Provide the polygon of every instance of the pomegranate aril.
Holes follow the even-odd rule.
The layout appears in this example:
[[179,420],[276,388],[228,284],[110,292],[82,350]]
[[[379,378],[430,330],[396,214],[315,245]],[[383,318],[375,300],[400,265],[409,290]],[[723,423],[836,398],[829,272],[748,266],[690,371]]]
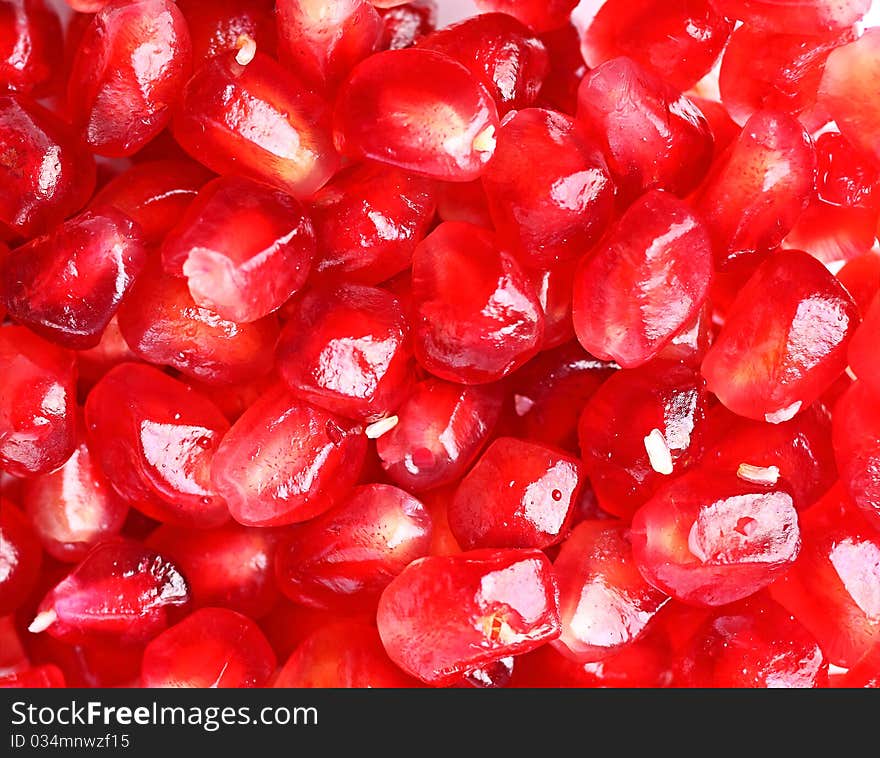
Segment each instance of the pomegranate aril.
[[87,349],[98,345],[104,330],[145,265],[147,252],[137,225],[122,213],[112,208],[105,208],[97,213],[87,211],[71,219],[44,236],[36,238],[11,252],[0,264],[0,299],[12,317],[47,339],[72,349]]
[[192,62],[191,45],[186,22],[181,12],[171,0],[114,0],[97,13],[79,42],[68,85],[68,105],[75,123],[92,149],[99,154],[115,157],[132,155],[165,128],[171,120],[172,108],[191,73]]
[[880,256],[873,251],[849,260],[837,274],[838,279],[844,287],[851,295],[858,306],[860,312],[865,317],[875,297],[880,290]]
[[[557,259],[579,257],[596,242],[610,221],[614,208],[614,190],[604,158],[596,146],[582,138],[573,120],[565,115],[542,109],[524,109],[506,118],[498,133],[496,150],[483,175],[489,209],[501,242],[525,265],[545,267]],[[522,155],[530,156],[529,164],[523,162]]]
[[664,189],[683,197],[696,188],[708,171],[713,156],[713,137],[707,121],[696,105],[673,86],[628,57],[618,57],[604,63],[586,74],[578,90],[577,119],[581,127],[603,150],[622,201],[628,203],[649,189]]
[[858,309],[849,295],[827,269],[809,254],[794,249],[775,252],[761,265],[739,293],[726,316],[724,326],[702,363],[702,372],[708,386],[728,409],[748,418],[776,423],[788,420],[815,401],[845,369],[847,344],[859,321]]
[[834,413],[833,436],[834,450],[841,481],[852,503],[862,510],[870,522],[880,530],[880,396],[877,392],[877,374],[871,374],[874,383],[869,383],[861,379],[850,386],[836,404]]
[[461,681],[454,686],[467,688],[471,687],[481,689],[507,687],[513,674],[515,657],[510,656],[491,663],[483,667],[473,669],[465,673]]
[[380,7],[379,11],[382,21],[382,32],[378,46],[378,50],[399,49],[410,47],[423,37],[433,31],[436,27],[437,8],[435,0],[416,0],[410,3],[400,4],[387,8]]
[[276,664],[275,655],[267,639],[254,622],[245,616],[225,608],[202,608],[158,635],[145,647],[141,673],[141,687],[153,688],[252,688],[264,686],[274,672]]
[[577,501],[584,477],[580,461],[559,451],[539,445],[509,437],[501,437],[493,441],[470,471],[461,481],[448,507],[447,516],[450,528],[458,543],[464,550],[483,548],[544,548],[560,542],[566,537],[574,505]]
[[577,259],[558,260],[544,268],[524,266],[524,272],[532,282],[544,316],[544,333],[540,350],[545,351],[559,346],[573,339],[575,335],[572,319],[572,296],[574,272],[577,266]]
[[487,90],[467,67],[444,54],[425,49],[409,48],[381,52],[360,63],[341,88],[337,99],[334,122],[336,143],[343,153],[353,158],[370,159],[435,178],[450,181],[468,181],[478,178],[495,149],[495,135],[499,125],[497,109]]
[[451,381],[470,384],[487,383],[506,376],[536,354],[542,344],[544,321],[542,311],[531,283],[513,257],[498,247],[494,235],[486,230],[466,223],[446,222],[437,227],[416,249],[413,260],[412,287],[415,354],[420,363],[432,374]]
[[437,198],[437,215],[441,221],[461,221],[483,227],[490,230],[494,229],[488,206],[488,201],[484,186],[480,179],[468,182],[436,182]]
[[95,188],[95,166],[93,158],[67,124],[39,105],[19,95],[0,95],[0,183],[4,188],[0,203],[0,222],[19,234],[29,236],[44,233],[83,206]]
[[0,502],[0,582],[0,616],[5,616],[19,609],[37,584],[42,562],[42,552],[40,543],[28,519],[14,504],[4,498]]
[[567,23],[572,12],[578,4],[578,0],[476,0],[477,7],[485,11],[505,13],[513,16],[536,31],[541,32],[557,29]]
[[127,361],[137,361],[137,357],[131,351],[121,334],[115,315],[107,325],[99,342],[96,346],[87,350],[80,350],[76,352],[79,396],[83,397],[105,373],[115,366]]
[[275,563],[278,586],[288,598],[299,604],[346,613],[374,608],[383,589],[412,561],[428,555],[432,536],[431,516],[420,502],[404,491],[390,485],[370,484],[354,488],[341,503],[306,524],[293,528],[280,544]]
[[714,155],[717,159],[727,148],[740,134],[741,128],[732,118],[726,107],[722,103],[694,95],[690,98],[703,114],[710,126],[714,139]]
[[511,655],[527,652],[557,637],[560,632],[555,583],[550,563],[544,554],[535,550],[480,550],[447,557],[430,557],[413,562],[386,588],[379,602],[377,620],[379,632],[388,655],[407,673],[433,685],[451,684],[462,674]]
[[0,675],[0,689],[9,688],[25,688],[29,689],[40,688],[66,688],[65,678],[61,670],[53,664],[44,664],[5,675]]
[[577,94],[580,83],[588,69],[581,52],[580,34],[573,24],[569,23],[559,28],[542,34],[540,38],[548,52],[549,68],[540,92],[539,104],[569,115],[574,115],[577,107]]
[[872,0],[781,0],[709,0],[718,12],[732,19],[737,19],[755,27],[780,32],[796,34],[817,35],[831,31],[850,27],[864,16],[870,7]]
[[848,207],[852,206],[875,209],[880,205],[880,166],[873,159],[871,155],[863,152],[839,132],[823,132],[817,139],[815,145],[816,149],[818,173],[816,185],[816,196],[824,202],[836,206]]
[[37,615],[29,628],[32,633],[48,632],[52,637],[73,643],[100,642],[107,644],[140,644],[153,638],[183,614],[190,600],[187,582],[174,565],[161,555],[131,540],[115,539],[96,546],[71,573],[53,588],[40,603]]
[[273,372],[250,381],[244,381],[239,383],[218,385],[199,381],[191,378],[187,380],[188,384],[201,394],[209,398],[221,411],[231,423],[235,422],[253,403],[280,382],[279,377]]
[[874,393],[880,396],[880,358],[877,341],[880,327],[880,292],[873,299],[865,314],[863,321],[856,331],[849,345],[848,355],[851,371]]
[[648,584],[635,566],[626,528],[615,520],[581,522],[563,544],[552,568],[559,587],[559,600],[562,629],[561,636],[551,644],[567,657],[580,661],[597,661],[614,654],[641,637],[653,617],[668,600],[667,595]]
[[212,464],[212,482],[218,493],[225,498],[233,518],[240,523],[251,526],[273,526],[305,521],[329,509],[347,493],[357,479],[366,454],[367,439],[362,427],[296,399],[288,389],[278,386],[267,393],[247,410],[225,436]]
[[872,647],[862,658],[843,675],[840,686],[851,688],[869,688],[873,689],[880,688],[880,643]]
[[794,564],[801,546],[798,518],[791,495],[780,485],[749,482],[731,474],[697,468],[660,489],[633,517],[631,538],[635,562],[645,578],[653,585],[683,602],[699,606],[720,606],[749,596],[766,587]]
[[501,410],[501,390],[494,386],[464,386],[431,378],[416,384],[406,400],[396,411],[398,423],[375,441],[382,467],[394,482],[412,491],[419,492],[452,483],[465,472],[487,440],[497,421]]
[[62,48],[61,24],[55,11],[47,6],[44,0],[4,0],[0,5],[0,85],[5,89],[39,96],[48,94],[57,82],[57,74],[61,66]]
[[211,461],[229,424],[215,405],[186,385],[164,374],[156,368],[140,364],[125,363],[109,371],[90,392],[85,405],[85,416],[90,451],[118,494],[132,506],[157,520],[200,528],[208,528],[222,524],[229,516],[224,502],[211,486],[209,476]]
[[205,60],[219,54],[238,51],[241,37],[246,35],[254,41],[258,49],[274,57],[276,48],[276,30],[273,0],[212,0],[208,3],[198,0],[175,0],[186,21],[190,34],[193,60],[196,66]]
[[186,85],[174,117],[172,130],[181,147],[203,164],[220,174],[239,174],[272,185],[297,198],[310,196],[328,181],[340,163],[332,144],[327,105],[303,83],[266,54],[258,50],[246,65],[238,62],[239,53],[223,53],[205,61]]
[[21,640],[16,624],[16,617],[12,614],[0,617],[0,676],[5,676],[13,673],[20,672],[30,667],[30,662]]
[[41,339],[22,326],[2,326],[0,330],[0,374],[3,378],[0,388],[0,468],[16,476],[25,477],[47,473],[58,468],[70,457],[76,446],[76,418],[75,357],[73,353]]
[[29,634],[28,639],[30,653],[35,663],[50,662],[57,665],[63,673],[68,687],[94,688],[101,687],[137,687],[144,643],[130,644],[120,644],[114,640],[108,645],[108,640],[98,637],[85,642],[71,642],[54,638],[46,634]]

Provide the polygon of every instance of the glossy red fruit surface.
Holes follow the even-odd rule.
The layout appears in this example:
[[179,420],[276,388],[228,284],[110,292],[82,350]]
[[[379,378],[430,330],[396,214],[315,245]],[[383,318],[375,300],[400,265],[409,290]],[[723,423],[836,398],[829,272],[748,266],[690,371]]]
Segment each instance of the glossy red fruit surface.
[[835,454],[841,482],[853,504],[859,507],[870,521],[880,529],[880,397],[874,388],[860,379],[849,387],[838,402],[835,408],[833,437]]
[[876,394],[880,395],[880,356],[877,349],[877,337],[880,326],[880,296],[876,295],[865,313],[863,321],[856,331],[849,345],[848,356],[851,369],[860,380]]
[[240,523],[251,526],[273,526],[305,521],[329,509],[344,496],[356,481],[366,453],[366,439],[362,427],[298,400],[287,388],[277,387],[268,392],[245,412],[225,437],[213,461],[211,477],[217,492],[225,499],[233,518]]
[[411,562],[428,555],[432,537],[432,520],[422,503],[404,491],[390,485],[370,484],[354,488],[340,504],[305,524],[290,531],[279,547],[275,565],[278,586],[289,599],[299,604],[346,613],[360,610],[371,611],[385,587]]
[[858,306],[861,313],[866,316],[875,296],[880,290],[880,255],[870,252],[850,260],[840,270],[837,275],[838,280],[852,296]]
[[204,62],[185,86],[172,123],[173,133],[180,146],[207,167],[220,174],[235,173],[272,185],[295,197],[308,197],[326,183],[338,167],[338,159],[331,141],[327,105],[302,82],[263,52],[257,50],[251,59],[241,52],[220,54]]
[[787,250],[774,253],[762,264],[736,297],[720,333],[703,361],[702,372],[708,386],[727,408],[744,417],[776,423],[787,421],[818,398],[845,369],[847,344],[859,322],[858,309],[849,295],[820,262],[802,251]]
[[564,543],[552,567],[559,586],[562,634],[552,645],[567,657],[583,662],[600,660],[618,652],[642,636],[653,617],[668,600],[667,595],[648,584],[639,572],[634,562],[626,528],[615,520],[585,521],[579,524]]
[[508,13],[536,31],[541,32],[552,30],[560,27],[567,23],[571,13],[577,5],[577,0],[477,0],[476,4],[481,10]]
[[793,565],[801,547],[798,519],[791,495],[782,486],[750,483],[731,474],[719,474],[703,469],[696,469],[659,490],[633,517],[631,537],[635,562],[645,579],[682,602],[699,606],[721,606],[749,596],[769,585]]
[[28,477],[49,472],[61,466],[70,456],[76,447],[75,392],[75,354],[35,336],[24,327],[4,326],[0,330],[0,375],[4,379],[0,387],[0,468],[16,476]]
[[109,371],[89,394],[84,408],[90,449],[118,494],[131,505],[157,520],[200,528],[218,526],[229,518],[224,502],[211,485],[209,476],[211,461],[229,424],[214,404],[183,383],[164,374],[155,367],[127,362]]
[[398,49],[410,47],[423,37],[433,31],[436,27],[437,6],[435,0],[415,0],[414,2],[396,5],[388,8],[378,7],[382,21],[382,33],[379,44],[379,50]]
[[549,68],[539,95],[539,104],[569,115],[574,115],[577,105],[577,91],[581,80],[588,70],[581,53],[580,35],[577,28],[570,22],[557,29],[539,35],[548,53]]
[[456,556],[426,558],[413,562],[387,587],[380,599],[377,620],[379,632],[389,657],[407,673],[433,685],[451,684],[462,673],[508,656],[527,652],[558,636],[560,631],[555,585],[550,564],[542,552],[531,550],[482,550],[463,553]]
[[712,248],[706,228],[686,204],[671,194],[651,191],[635,202],[599,246],[582,261],[575,275],[573,299],[573,316],[576,335],[585,349],[599,358],[612,359],[625,368],[636,368],[654,358],[697,313],[708,293],[712,272]]
[[44,233],[84,205],[95,188],[95,166],[92,157],[68,125],[49,111],[19,95],[0,95],[0,181],[5,189],[0,199],[0,221],[18,233],[29,236]]
[[864,16],[871,4],[870,0],[781,0],[710,0],[717,10],[729,18],[738,19],[756,27],[782,32],[813,35],[837,29],[850,27]]
[[46,664],[33,667],[22,671],[0,676],[0,688],[62,688],[66,687],[64,675],[61,670],[53,664]]
[[468,181],[478,178],[495,149],[495,137],[499,124],[496,106],[484,86],[464,65],[441,53],[424,49],[403,49],[379,53],[360,63],[344,83],[337,98],[334,123],[336,142],[342,152],[353,158],[370,159],[435,178],[450,181]]
[[141,673],[141,686],[151,688],[251,688],[264,686],[274,672],[276,664],[275,655],[268,641],[255,623],[245,616],[225,608],[204,608],[194,612],[181,622],[165,630],[149,643],[144,652]]
[[[664,189],[683,197],[697,187],[709,169],[713,152],[713,137],[707,121],[697,107],[677,89],[630,58],[621,57],[605,62],[585,75],[578,92],[577,119],[581,127],[603,150],[613,177],[623,200],[631,201],[649,189]],[[625,100],[620,97],[621,91],[626,93]]]
[[187,582],[174,565],[162,556],[131,540],[115,539],[96,546],[70,574],[59,583],[43,598],[30,631],[37,633],[46,631],[53,637],[73,643],[100,641],[109,645],[143,643],[154,637],[184,613],[190,599]]
[[39,96],[51,90],[61,64],[62,44],[61,24],[56,13],[41,0],[5,0],[0,6],[0,81],[5,89]]
[[66,222],[45,236],[39,237],[12,251],[0,264],[0,298],[11,316],[45,338],[69,348],[86,349],[97,345],[108,323],[145,265],[147,254],[138,226],[125,215],[111,208],[104,208],[99,214],[87,211]]
[[171,120],[173,105],[190,75],[192,66],[191,44],[185,19],[175,4],[169,0],[113,0],[96,15],[80,40],[69,79],[68,104],[73,120],[92,149],[99,154],[115,157],[131,155],[158,134]]
[[0,615],[10,614],[20,608],[36,585],[38,580],[42,561],[42,552],[40,543],[27,517],[14,505],[4,498],[0,502],[0,567]]
[[[545,267],[555,259],[578,257],[587,251],[605,230],[613,214],[614,190],[605,161],[597,147],[582,137],[574,121],[565,115],[543,109],[524,109],[506,119],[498,133],[496,150],[484,173],[483,182],[491,215],[501,241],[525,265]],[[522,155],[530,155],[529,163],[522,162]]]
[[446,222],[438,227],[417,247],[413,260],[412,282],[414,345],[416,358],[430,373],[447,380],[471,384],[490,382],[505,376],[531,358],[539,349],[543,335],[543,315],[532,286],[513,257],[497,247],[494,235],[486,230],[466,223]]
[[581,461],[559,451],[539,445],[509,437],[495,439],[466,476],[462,479],[448,508],[447,516],[450,528],[458,543],[465,550],[484,548],[544,548],[564,540],[584,479]]
[[198,67],[202,61],[219,54],[238,51],[241,36],[245,35],[254,41],[258,49],[274,57],[276,49],[276,29],[274,13],[274,4],[272,0],[212,0],[209,4],[198,0],[176,0],[179,9],[185,18],[190,35],[194,65]]

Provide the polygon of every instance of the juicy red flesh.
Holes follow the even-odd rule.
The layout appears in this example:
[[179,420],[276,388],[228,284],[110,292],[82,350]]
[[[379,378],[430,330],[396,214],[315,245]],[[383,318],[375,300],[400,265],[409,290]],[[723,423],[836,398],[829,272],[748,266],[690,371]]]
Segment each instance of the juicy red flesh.
[[42,553],[40,543],[28,519],[19,509],[6,499],[1,499],[0,504],[0,564],[3,568],[0,578],[0,616],[15,612],[26,600],[38,581],[42,559]]
[[880,296],[875,296],[864,314],[864,318],[855,333],[850,343],[848,352],[849,364],[854,374],[866,385],[870,387],[873,393],[880,395],[880,356],[877,349],[877,337],[880,326]]
[[570,14],[578,4],[577,0],[477,0],[476,4],[481,10],[508,13],[536,31],[541,32],[557,29],[568,22]]
[[839,400],[835,408],[833,436],[834,450],[841,481],[849,496],[852,503],[862,510],[870,522],[880,528],[880,397],[875,388],[860,380],[850,386]]
[[276,33],[274,13],[274,4],[272,0],[213,0],[209,4],[198,0],[176,0],[179,9],[185,18],[190,35],[193,61],[196,67],[203,61],[216,55],[238,49],[240,36],[246,35],[255,41],[258,49],[274,56],[276,45]]
[[46,94],[54,88],[57,72],[61,64],[62,44],[62,33],[58,15],[41,0],[5,0],[0,7],[0,81],[5,89],[40,96]]
[[709,0],[719,12],[732,19],[738,19],[756,27],[773,31],[812,35],[850,27],[864,16],[871,4],[870,0],[798,0],[794,2],[773,0]]
[[400,49],[412,46],[420,39],[431,32],[436,28],[436,21],[437,9],[435,0],[415,0],[414,2],[396,5],[388,8],[378,8],[382,21],[382,33],[379,44],[379,50]]

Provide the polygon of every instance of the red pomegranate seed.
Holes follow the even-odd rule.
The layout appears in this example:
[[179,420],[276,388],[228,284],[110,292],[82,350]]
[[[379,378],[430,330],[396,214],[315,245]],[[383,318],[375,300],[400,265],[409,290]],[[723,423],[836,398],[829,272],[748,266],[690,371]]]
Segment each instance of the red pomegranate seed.
[[560,593],[561,636],[551,644],[562,653],[577,661],[597,661],[615,654],[641,637],[653,617],[668,600],[667,596],[647,583],[636,567],[625,527],[614,521],[585,521],[579,524],[563,544],[553,567]]
[[573,279],[577,264],[577,259],[567,259],[548,264],[546,268],[524,266],[524,272],[531,281],[539,301],[544,318],[544,334],[541,346],[542,352],[557,347],[573,339],[575,335],[572,320],[572,301]]
[[492,230],[494,226],[488,208],[488,201],[483,183],[480,179],[469,182],[435,182],[437,193],[437,215],[441,221],[461,221]]
[[574,327],[579,341],[585,349],[600,358],[616,360],[624,369],[638,367],[652,359],[696,316],[708,293],[712,269],[712,250],[709,236],[703,224],[684,202],[670,194],[652,190],[630,207],[600,246],[582,261],[575,275],[573,302]]
[[580,461],[561,452],[543,446],[509,437],[502,437],[494,440],[467,475],[462,479],[448,508],[448,523],[459,545],[465,550],[484,548],[544,548],[560,542],[566,537],[574,506],[578,499],[584,476]]
[[274,57],[276,48],[276,31],[273,0],[212,0],[209,4],[199,0],[175,0],[187,23],[191,39],[193,60],[196,66],[205,60],[219,54],[238,51],[241,37],[246,36],[254,40],[258,49]]
[[583,40],[584,59],[592,66],[597,66],[605,61],[621,56],[628,56],[643,66],[650,69],[683,91],[692,87],[709,71],[724,48],[732,28],[732,22],[716,11],[707,0],[609,0],[604,3],[586,31]]
[[0,689],[9,688],[66,688],[65,678],[61,670],[53,664],[46,664],[33,667],[22,671],[0,676]]
[[835,407],[833,434],[834,450],[841,481],[852,503],[862,510],[871,523],[880,528],[880,397],[876,389],[877,374],[872,374],[873,384],[860,380],[850,385]]
[[68,6],[79,14],[92,14],[97,12],[109,4],[110,0],[65,0]]
[[57,74],[60,68],[63,48],[60,22],[55,10],[47,7],[43,0],[5,0],[0,6],[0,81],[5,89],[29,94],[33,92],[37,96],[48,94],[57,82]]
[[880,687],[880,643],[872,647],[859,661],[846,672],[841,681],[841,686],[851,688],[869,688],[874,689]]
[[380,15],[367,0],[277,0],[276,6],[279,52],[281,62],[298,73],[304,80],[318,87],[334,86],[360,61],[377,49],[383,29]]
[[508,656],[527,652],[558,636],[560,631],[555,584],[549,562],[542,552],[532,550],[480,550],[447,557],[430,557],[413,562],[389,584],[379,601],[377,621],[380,636],[390,658],[407,673],[432,685],[452,684],[461,674]]
[[416,384],[406,400],[395,412],[399,422],[376,440],[377,450],[383,468],[394,482],[414,492],[419,492],[456,482],[468,468],[486,442],[498,419],[501,407],[501,392],[494,386],[463,386],[431,378]]
[[251,526],[273,526],[305,521],[329,509],[345,495],[357,479],[366,453],[366,438],[361,427],[332,414],[299,401],[287,390],[279,386],[269,392],[246,411],[226,435],[213,461],[212,480],[217,492],[225,498],[232,516],[240,523]]
[[0,617],[0,655],[0,677],[23,671],[30,667],[30,662],[19,635],[14,614]]
[[172,124],[173,135],[184,150],[209,168],[221,174],[238,174],[270,184],[296,197],[310,196],[328,181],[338,167],[339,160],[332,145],[327,105],[291,73],[259,49],[251,57],[241,51],[235,53],[223,53],[205,61],[185,87]]
[[275,655],[267,639],[254,622],[245,616],[225,608],[202,608],[160,634],[149,643],[144,651],[141,673],[141,686],[149,688],[252,688],[265,686],[277,666]]
[[106,645],[143,643],[156,636],[182,614],[190,599],[187,582],[174,565],[162,556],[131,540],[116,539],[102,543],[89,552],[80,564],[44,597],[29,630],[34,633],[46,631],[53,637],[73,643],[102,642]]
[[27,599],[37,583],[42,562],[42,552],[40,543],[27,517],[15,506],[5,498],[0,500],[0,580],[0,615],[5,615],[18,610]]
[[789,420],[817,399],[845,369],[847,344],[859,321],[858,309],[849,295],[821,263],[803,251],[788,250],[775,252],[758,269],[737,296],[727,315],[724,326],[703,361],[702,372],[708,386],[728,409],[744,417],[776,423]]
[[113,157],[132,155],[167,126],[171,119],[172,107],[191,73],[192,61],[190,37],[183,14],[171,0],[114,0],[98,12],[80,40],[69,79],[68,103],[74,122],[82,132],[87,143],[97,153]]
[[515,658],[511,656],[499,660],[480,668],[473,669],[465,673],[461,680],[452,686],[462,688],[475,688],[482,689],[507,687],[512,677],[514,666]]
[[706,399],[702,381],[690,367],[673,364],[657,364],[634,370],[621,371],[613,375],[593,394],[581,414],[578,430],[582,457],[600,506],[609,513],[628,519],[663,483],[665,477],[682,472],[698,459],[702,452],[702,426],[705,414]]
[[633,517],[631,537],[635,562],[647,581],[683,602],[699,606],[720,606],[749,596],[772,583],[774,579],[791,567],[798,555],[801,545],[797,514],[790,494],[779,485],[748,482],[731,474],[696,469],[659,490]]
[[776,248],[794,225],[808,201],[816,173],[816,156],[810,137],[796,119],[782,112],[762,110],[755,113],[746,123],[739,137],[718,161],[697,199],[695,211],[707,224],[711,234],[718,268],[723,267],[736,257],[768,251]]
[[0,222],[16,232],[29,237],[47,231],[84,205],[95,187],[95,168],[93,159],[68,125],[40,106],[19,95],[0,95],[0,183],[5,188],[0,200]]
[[741,128],[732,118],[726,107],[722,103],[696,96],[689,97],[703,114],[708,122],[714,138],[714,156],[720,156],[727,148],[740,134]]
[[75,384],[75,358],[73,353],[41,339],[22,326],[2,326],[0,330],[0,376],[4,377],[0,396],[0,467],[12,475],[26,477],[50,472],[60,467],[70,456],[76,447]]
[[384,8],[375,3],[379,11],[382,21],[382,35],[378,46],[378,50],[399,49],[410,47],[423,37],[433,31],[436,27],[437,6],[434,0],[415,0],[410,3],[398,4],[393,7]]
[[543,314],[531,284],[513,257],[497,247],[494,235],[486,230],[466,223],[446,222],[437,227],[416,249],[413,259],[412,284],[415,354],[420,363],[432,374],[451,381],[473,384],[494,381],[508,374],[534,356],[540,347],[543,336]]
[[132,353],[121,334],[115,315],[105,329],[98,345],[87,350],[81,350],[76,353],[78,380],[78,384],[81,396],[85,394],[108,370],[121,363],[128,361],[136,361],[137,357]]
[[420,502],[404,491],[390,485],[371,484],[357,487],[338,505],[307,523],[292,530],[280,545],[275,564],[278,587],[294,603],[341,612],[372,610],[385,587],[412,561],[428,555],[432,536],[431,516]]
[[86,349],[98,345],[104,330],[146,262],[147,252],[136,223],[120,212],[108,207],[97,213],[87,211],[66,222],[48,234],[34,239],[10,253],[0,265],[0,298],[11,316],[45,338],[69,348]]
[[129,504],[155,519],[197,528],[208,528],[222,524],[229,516],[223,501],[210,485],[209,476],[211,461],[229,424],[214,404],[186,385],[149,366],[126,362],[109,371],[90,392],[85,405],[85,415],[90,449],[115,490]]
[[880,294],[876,294],[868,308],[863,321],[856,331],[849,345],[848,356],[852,372],[874,393],[880,395],[880,357],[877,350],[877,336],[880,325]]
[[714,612],[697,631],[675,664],[674,687],[725,688],[812,688],[826,686],[828,665],[821,649],[806,629],[775,602],[761,594]]
[[588,70],[581,53],[581,42],[579,32],[573,24],[569,23],[559,28],[542,34],[540,38],[548,52],[549,68],[540,92],[539,104],[569,115],[574,115],[577,107],[577,92],[581,81]]
[[476,0],[476,6],[482,10],[498,12],[510,14],[536,31],[541,32],[557,29],[567,23],[572,12],[578,4],[578,0]]
[[138,357],[151,363],[171,366],[188,376],[210,383],[231,384],[261,376],[269,372],[272,365],[272,354],[279,332],[277,318],[270,316],[250,324],[240,324],[221,318],[214,312],[195,303],[184,280],[164,274],[155,259],[145,270],[118,311],[118,324],[126,343]]
[[340,90],[335,111],[335,140],[341,151],[353,158],[370,159],[435,178],[450,181],[468,181],[478,178],[495,149],[495,134],[499,125],[496,106],[482,83],[462,64],[443,54],[431,50],[410,48],[380,52],[357,65]]
[[[490,212],[502,244],[517,256],[524,265],[544,268],[557,259],[579,257],[597,241],[610,221],[614,206],[614,189],[604,159],[596,146],[582,138],[573,120],[565,115],[542,109],[524,109],[506,118],[498,134],[496,150],[484,173],[483,180]],[[531,157],[528,163],[522,161],[524,155]]]
[[[713,156],[713,137],[707,121],[696,105],[670,84],[629,58],[619,57],[606,62],[586,74],[578,90],[577,120],[584,131],[594,139],[604,152],[623,201],[628,202],[650,189],[663,189],[684,196],[696,188],[708,171]],[[619,92],[627,92],[627,98],[620,99]]]
[[815,35],[834,30],[848,28],[861,19],[869,9],[871,0],[762,0],[710,0],[714,7],[721,13],[729,18],[738,19],[756,27],[774,31],[798,34]]
[[357,621],[341,621],[321,627],[305,639],[290,656],[277,677],[274,686],[280,688],[410,688],[420,686],[418,682],[405,674],[390,661],[373,626]]
[[876,294],[880,291],[880,255],[871,252],[852,259],[838,272],[837,277],[846,290],[850,293],[862,314],[866,315]]

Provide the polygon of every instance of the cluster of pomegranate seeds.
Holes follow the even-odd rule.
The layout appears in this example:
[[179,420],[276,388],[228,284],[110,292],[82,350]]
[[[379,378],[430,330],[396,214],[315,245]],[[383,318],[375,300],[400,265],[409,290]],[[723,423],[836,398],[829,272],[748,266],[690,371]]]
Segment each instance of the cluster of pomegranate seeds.
[[871,28],[870,0],[477,0],[452,24],[449,4],[430,0],[0,0],[0,687],[880,687],[880,116],[880,28]]

